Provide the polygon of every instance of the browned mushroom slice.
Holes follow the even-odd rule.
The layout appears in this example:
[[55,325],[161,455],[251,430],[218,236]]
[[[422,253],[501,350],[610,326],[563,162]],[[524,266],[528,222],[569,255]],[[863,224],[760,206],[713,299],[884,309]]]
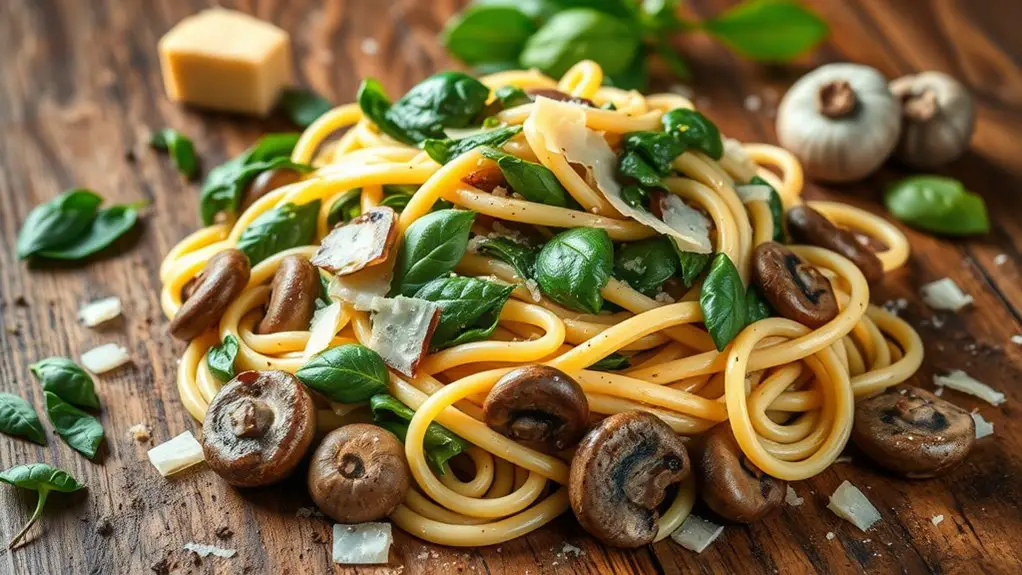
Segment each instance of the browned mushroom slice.
[[495,162],[486,161],[481,167],[472,171],[462,179],[463,182],[478,189],[491,193],[498,187],[508,188],[508,183],[502,172]]
[[389,515],[403,500],[410,486],[410,474],[403,445],[393,434],[377,426],[366,424],[352,424],[335,429],[326,436],[313,455],[308,474],[308,486],[310,494],[317,505],[324,513],[340,523],[358,523],[382,519]]
[[616,547],[635,548],[651,543],[657,534],[659,514],[657,509],[664,499],[666,489],[686,478],[690,472],[688,456],[684,444],[668,425],[652,414],[638,411],[629,411],[607,417],[583,439],[572,461],[569,480],[569,498],[574,514],[586,531],[605,543]]
[[221,389],[210,404],[203,423],[202,445],[206,461],[214,471],[232,485],[244,487],[266,485],[281,480],[291,472],[311,446],[316,426],[314,405],[300,381],[293,375],[283,371],[247,371],[238,375]]
[[513,370],[500,378],[488,394],[484,404],[485,419],[488,426],[498,432],[528,447],[548,453],[555,453],[574,446],[583,435],[587,426],[589,413],[588,401],[582,389],[576,381],[560,370],[546,366],[534,365]]
[[754,279],[759,286],[763,295],[775,310],[782,316],[812,328],[820,327],[836,317],[839,311],[836,298],[829,282],[817,269],[779,243],[770,241],[760,244],[753,252],[753,265]]
[[525,91],[534,100],[538,97],[544,97],[554,100],[596,108],[596,103],[587,98],[576,97],[556,89],[548,88],[530,88]]
[[346,223],[340,223],[323,239],[319,248],[311,261],[315,265],[337,275],[346,275],[380,263],[386,260],[397,236],[397,214],[392,208],[385,206],[378,206]]
[[851,438],[854,444],[878,464],[900,475],[911,478],[925,478],[940,475],[962,462],[975,442],[975,423],[969,412],[920,388],[909,387],[899,389],[890,389],[876,396],[859,402],[856,406]]
[[282,259],[271,283],[271,293],[264,317],[257,325],[256,333],[265,334],[289,331],[304,331],[308,328],[315,310],[315,303],[322,289],[318,270],[303,256],[291,255]]
[[176,338],[183,340],[191,340],[219,321],[230,304],[244,289],[249,280],[251,270],[248,258],[242,251],[232,248],[219,252],[211,258],[203,269],[196,277],[193,285],[188,287],[188,296],[170,323],[170,333]]
[[246,209],[259,199],[269,193],[284,186],[297,182],[301,179],[301,174],[297,171],[285,168],[277,168],[264,171],[257,176],[248,187],[245,193],[242,205],[242,210]]
[[693,466],[699,480],[699,490],[704,501],[718,515],[735,522],[750,523],[763,517],[779,506],[783,499],[787,483],[764,473],[744,455],[734,437],[729,424],[725,422],[714,427],[703,439],[703,444],[698,456],[693,456]]
[[872,284],[882,279],[884,274],[883,265],[872,250],[862,244],[853,232],[836,226],[818,211],[804,205],[795,207],[787,211],[786,217],[788,232],[796,242],[820,246],[835,252],[851,260],[862,272],[868,283]]
[[373,302],[372,331],[368,346],[382,357],[388,366],[409,377],[413,377],[419,364],[428,351],[431,338],[441,316],[441,309],[436,303],[420,299],[398,296],[394,298],[378,298]]

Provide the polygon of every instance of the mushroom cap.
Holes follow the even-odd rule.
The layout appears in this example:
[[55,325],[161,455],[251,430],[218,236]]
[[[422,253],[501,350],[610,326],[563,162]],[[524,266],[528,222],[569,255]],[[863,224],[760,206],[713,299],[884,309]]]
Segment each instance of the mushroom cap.
[[585,530],[606,544],[617,547],[636,548],[653,542],[658,530],[659,507],[668,487],[685,479],[690,472],[688,454],[681,440],[668,425],[652,414],[639,411],[629,411],[607,417],[583,439],[571,463],[569,482],[569,498],[574,514]]
[[265,334],[289,331],[303,331],[308,329],[315,309],[315,303],[322,289],[319,273],[306,257],[296,255],[290,255],[282,259],[273,277],[270,297],[264,316],[256,326],[256,333]]
[[280,187],[294,183],[300,180],[302,176],[298,171],[286,168],[276,168],[264,171],[254,178],[248,188],[245,194],[242,209],[246,209],[260,198]]
[[528,447],[548,453],[555,453],[574,446],[584,434],[588,423],[589,411],[588,401],[580,385],[572,378],[558,369],[541,365],[533,365],[512,370],[499,379],[488,394],[483,406],[487,425],[492,429]]
[[804,205],[794,207],[787,211],[786,217],[788,232],[797,243],[806,243],[823,247],[835,252],[851,260],[862,272],[868,283],[873,284],[881,280],[884,275],[883,265],[873,251],[859,240],[853,232],[836,226],[822,214],[810,207]]
[[778,507],[784,498],[786,482],[772,477],[763,472],[742,453],[729,424],[725,422],[717,425],[702,438],[702,447],[699,455],[693,457],[702,498],[711,509],[723,518],[739,523],[751,523],[763,517]]
[[851,435],[852,441],[876,463],[900,475],[910,478],[924,478],[937,476],[949,470],[964,460],[975,441],[975,422],[967,411],[920,388],[905,387],[898,389],[890,389],[880,394],[857,403]]
[[761,289],[762,294],[776,311],[782,316],[812,328],[819,328],[837,316],[839,310],[836,299],[829,281],[813,266],[779,243],[771,241],[758,245],[753,254],[753,267],[754,279]]
[[335,429],[326,436],[313,455],[308,474],[308,488],[313,499],[322,511],[340,523],[355,523],[378,520],[388,516],[404,499],[410,485],[410,473],[402,443],[390,432],[378,426],[367,424],[351,424]]
[[238,249],[231,248],[222,251],[213,256],[195,278],[195,283],[189,286],[187,297],[170,323],[170,334],[176,338],[187,341],[196,337],[206,329],[220,320],[230,303],[243,291],[249,280],[251,269],[248,257]]
[[283,479],[294,469],[311,445],[316,427],[315,409],[311,399],[301,383],[294,375],[283,371],[246,371],[239,374],[221,389],[210,404],[203,423],[202,445],[206,461],[214,471],[232,485],[243,487],[267,485]]

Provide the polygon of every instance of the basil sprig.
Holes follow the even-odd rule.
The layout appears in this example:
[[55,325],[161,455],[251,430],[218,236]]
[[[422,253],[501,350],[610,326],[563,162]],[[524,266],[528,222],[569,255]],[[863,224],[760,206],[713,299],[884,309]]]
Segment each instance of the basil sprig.
[[535,264],[535,278],[542,292],[559,304],[574,310],[595,314],[599,312],[603,304],[601,292],[609,280],[613,269],[614,249],[609,236],[605,230],[598,228],[575,228],[560,233],[552,238],[540,251]]
[[[686,287],[692,287],[699,276],[706,268],[709,264],[712,258],[712,254],[706,254],[691,252],[686,252],[676,249],[676,253],[679,259],[680,269],[680,277]],[[674,244],[675,249],[677,244]]]
[[746,296],[745,289],[738,271],[727,254],[719,253],[714,259],[700,291],[699,303],[704,317],[704,323],[718,351],[723,350],[746,325]]
[[41,445],[48,445],[44,430],[34,409],[26,400],[13,394],[0,392],[0,433],[18,437],[22,437]]
[[236,337],[232,334],[228,334],[221,343],[210,348],[207,354],[207,365],[211,373],[219,380],[226,383],[235,377],[235,369],[234,365],[239,349],[239,343]]
[[132,228],[137,220],[137,205],[116,205],[100,210],[99,207],[103,200],[97,193],[84,189],[74,189],[63,193],[51,200],[35,207],[28,215],[19,232],[16,244],[16,252],[19,259],[34,257],[65,260],[78,260],[99,252]]
[[246,254],[253,266],[270,256],[284,250],[310,244],[314,238],[317,216],[322,202],[317,199],[300,207],[290,202],[261,214],[251,222],[238,239],[237,248]]
[[422,142],[422,147],[433,160],[442,165],[465,153],[480,146],[500,146],[522,131],[522,126],[505,126],[458,139],[427,139]]
[[67,472],[44,463],[34,463],[26,465],[19,465],[0,472],[0,480],[13,486],[34,491],[38,493],[37,504],[32,516],[19,532],[8,544],[8,549],[13,548],[24,536],[40,517],[47,500],[49,493],[54,491],[68,493],[80,490],[84,486]]
[[598,63],[606,74],[613,75],[624,71],[633,58],[640,45],[640,31],[629,21],[590,8],[571,8],[555,14],[526,42],[518,59],[523,68],[538,68],[555,77],[560,77],[579,60],[590,59]]
[[494,61],[515,61],[526,41],[538,29],[533,20],[514,7],[508,6],[471,6],[448,22],[441,37],[442,43],[468,65]]
[[894,217],[913,227],[930,232],[953,236],[963,236],[986,233],[991,229],[985,204],[981,197],[966,190],[961,182],[950,178],[931,175],[917,175],[902,180],[892,185],[885,193],[884,202],[887,209]]
[[104,438],[104,432],[102,426],[97,418],[68,403],[52,392],[45,392],[47,414],[56,431],[68,445],[92,460]]
[[302,128],[307,128],[320,117],[331,110],[334,106],[330,101],[313,91],[305,88],[293,88],[282,91],[279,106],[293,123]]
[[310,388],[322,394],[331,400],[343,403],[356,403],[366,401],[373,396],[387,391],[389,376],[386,365],[378,353],[367,347],[357,344],[346,344],[336,347],[330,348],[315,356],[295,373],[296,377]]
[[466,252],[471,227],[475,216],[473,212],[465,210],[446,209],[433,212],[422,217],[409,226],[399,249],[396,261],[392,283],[391,295],[403,295],[411,297],[426,283],[451,271]]
[[678,272],[679,262],[672,240],[664,235],[621,245],[616,251],[614,261],[614,276],[624,281],[632,288],[650,297],[654,297],[659,293],[664,282],[672,277]]
[[719,39],[736,51],[753,60],[778,62],[789,60],[798,56],[825,39],[829,32],[826,22],[797,3],[789,0],[747,0],[704,22],[701,27],[707,33]]
[[192,141],[182,133],[172,128],[165,128],[152,132],[149,144],[155,149],[168,152],[179,172],[188,179],[194,178],[198,171],[198,161]]
[[137,210],[142,204],[134,205],[116,205],[99,211],[89,228],[72,243],[63,246],[42,251],[37,255],[50,259],[75,261],[82,259],[100,252],[133,228],[138,219]]
[[569,195],[552,171],[540,164],[527,161],[498,149],[490,147],[484,147],[479,151],[483,156],[496,162],[509,186],[528,201],[566,208],[569,204]]
[[517,275],[524,280],[533,276],[537,251],[533,248],[504,237],[490,237],[478,241],[475,248],[479,254],[491,256],[511,265],[515,270]]
[[691,109],[677,108],[666,113],[660,118],[665,131],[686,148],[692,148],[700,150],[713,159],[718,160],[724,156],[723,141],[716,125],[699,112]]
[[454,276],[437,278],[431,281],[418,290],[414,297],[437,303],[441,309],[441,316],[431,339],[431,346],[435,349],[441,349],[487,338],[492,334],[498,323],[500,313],[514,288],[510,285],[506,285],[471,277]]
[[493,96],[500,102],[502,109],[507,109],[532,102],[533,100],[524,90],[516,86],[508,85],[496,89]]
[[94,388],[94,383],[90,375],[81,367],[69,359],[61,357],[50,357],[30,365],[29,370],[38,380],[44,391],[54,393],[65,401],[83,407],[97,409],[101,406]]
[[[446,473],[446,463],[453,457],[463,452],[469,447],[468,443],[446,428],[436,423],[430,423],[427,427],[423,442],[423,446],[427,461],[438,474],[442,475]],[[377,425],[393,433],[404,443],[406,437],[409,423],[413,417],[415,412],[392,396],[385,394],[372,396],[370,403],[374,421]]]

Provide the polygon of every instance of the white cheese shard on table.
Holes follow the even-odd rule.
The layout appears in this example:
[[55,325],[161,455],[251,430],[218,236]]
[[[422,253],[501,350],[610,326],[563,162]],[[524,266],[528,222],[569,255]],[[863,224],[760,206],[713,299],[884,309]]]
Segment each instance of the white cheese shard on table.
[[963,292],[955,282],[949,278],[943,278],[922,286],[921,291],[924,303],[933,309],[957,312],[973,302],[973,298]]
[[945,375],[934,375],[933,379],[935,384],[940,387],[947,387],[979,398],[991,404],[996,406],[1005,402],[1005,395],[985,384],[976,380],[961,370],[954,370]]
[[189,542],[184,545],[185,550],[195,553],[201,558],[205,558],[211,555],[222,558],[232,558],[237,554],[236,550],[224,548],[213,545],[202,544],[193,542]]
[[117,296],[113,296],[94,301],[86,304],[79,309],[79,318],[86,327],[95,327],[119,316],[122,312],[122,306],[121,301]]
[[703,552],[721,533],[724,527],[703,519],[693,514],[689,515],[677,530],[671,534],[671,538],[680,545],[689,550],[699,553]]
[[85,352],[81,356],[81,361],[85,368],[96,374],[102,374],[117,368],[127,363],[131,360],[126,348],[114,343],[109,343],[97,347]]
[[798,496],[797,492],[789,485],[786,487],[785,502],[789,505],[796,507],[802,505],[804,502],[804,498]]
[[334,524],[333,529],[332,559],[335,564],[384,564],[388,562],[389,550],[393,541],[391,523],[370,522],[366,523],[348,525],[342,524]]
[[975,438],[980,439],[994,434],[994,427],[993,423],[988,421],[980,414],[976,411],[974,411],[970,414],[975,423]]
[[147,456],[155,468],[165,477],[183,470],[205,460],[202,447],[189,430],[167,441],[154,447],[147,452]]
[[830,497],[828,508],[838,516],[848,521],[864,532],[881,519],[879,512],[858,488],[845,479]]
[[943,522],[945,518],[943,514],[938,514],[931,518],[931,523],[935,526],[936,526]]

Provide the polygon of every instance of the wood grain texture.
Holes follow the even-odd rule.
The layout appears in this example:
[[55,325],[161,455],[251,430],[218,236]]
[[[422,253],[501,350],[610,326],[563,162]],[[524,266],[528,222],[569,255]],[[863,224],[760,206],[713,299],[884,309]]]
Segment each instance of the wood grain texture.
[[[0,467],[42,460],[63,467],[88,484],[88,491],[52,497],[44,519],[20,549],[0,554],[1,574],[330,573],[329,522],[295,514],[311,504],[300,477],[270,489],[234,491],[204,468],[167,480],[157,475],[127,429],[140,422],[151,426],[153,445],[197,427],[179,402],[173,375],[183,346],[170,338],[158,304],[160,260],[177,241],[196,228],[197,187],[182,182],[168,161],[147,147],[149,130],[170,125],[192,136],[206,169],[243,150],[263,132],[287,128],[282,120],[256,121],[180,108],[164,99],[156,55],[156,40],[179,19],[215,2],[199,0],[3,0],[0,4],[0,271],[0,389],[26,397],[41,411],[43,399],[27,365],[51,354],[77,358],[82,351],[111,340],[128,347],[134,364],[97,379],[107,440],[96,463],[86,461],[51,433],[48,448],[0,436]],[[740,60],[709,39],[695,35],[678,41],[694,70],[697,104],[730,136],[745,140],[776,142],[772,125],[777,99],[796,77],[823,62],[847,60],[873,65],[889,76],[936,68],[962,79],[977,97],[980,118],[970,154],[939,172],[954,176],[985,197],[995,224],[992,233],[979,239],[951,242],[907,230],[915,255],[873,293],[874,303],[905,297],[909,304],[902,314],[924,337],[928,357],[916,380],[928,388],[933,374],[958,367],[1007,393],[1008,402],[997,408],[952,391],[944,396],[994,422],[997,435],[980,441],[967,462],[948,476],[930,481],[899,481],[865,464],[860,455],[794,487],[806,503],[784,509],[752,527],[731,527],[702,555],[691,554],[670,541],[633,552],[600,547],[567,516],[523,539],[478,550],[431,546],[398,531],[390,566],[358,570],[369,573],[1018,573],[1022,567],[1022,424],[1017,415],[1022,396],[1022,348],[1009,340],[1022,331],[1022,37],[1022,2],[830,0],[813,3],[834,29],[831,41],[811,57],[786,67],[763,67]],[[391,93],[400,93],[433,71],[452,66],[434,37],[461,2],[264,0],[219,1],[276,23],[293,33],[299,80],[338,102],[350,101],[362,76],[377,76]],[[85,266],[29,267],[12,257],[18,225],[33,206],[72,186],[88,186],[116,202],[151,201],[139,231]],[[865,535],[825,509],[828,494],[845,478],[861,488],[880,510],[884,519]],[[840,199],[876,212],[884,185],[909,172],[892,165],[864,182],[839,188],[807,187],[808,197]],[[974,307],[957,315],[932,312],[918,300],[919,284],[949,275],[976,299]],[[75,318],[81,303],[106,295],[118,295],[125,303],[125,318],[99,331],[81,327]],[[6,487],[0,489],[0,540],[8,540],[30,514],[35,495]],[[238,549],[234,559],[196,559],[181,548],[188,540]],[[729,2],[691,1],[687,9],[699,17],[715,14]],[[112,523],[109,535],[96,531],[103,518]],[[215,535],[224,526],[234,532],[225,539]],[[940,513],[946,520],[937,527],[929,519]]]

